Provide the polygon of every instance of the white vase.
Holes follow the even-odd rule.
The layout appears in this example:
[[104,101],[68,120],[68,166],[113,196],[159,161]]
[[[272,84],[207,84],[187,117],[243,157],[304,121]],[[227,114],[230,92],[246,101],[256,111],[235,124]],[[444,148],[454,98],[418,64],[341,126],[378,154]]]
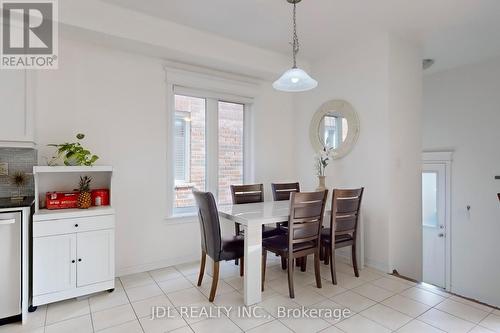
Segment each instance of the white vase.
[[327,176],[318,176],[318,187],[316,189],[317,191],[321,191],[326,189],[325,183],[326,177]]

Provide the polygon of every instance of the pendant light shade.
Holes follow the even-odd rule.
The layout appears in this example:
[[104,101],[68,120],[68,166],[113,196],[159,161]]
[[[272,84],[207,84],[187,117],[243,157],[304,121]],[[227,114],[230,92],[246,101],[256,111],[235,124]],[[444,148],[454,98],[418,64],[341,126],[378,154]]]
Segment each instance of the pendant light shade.
[[318,86],[318,82],[312,78],[303,70],[299,68],[293,68],[288,70],[277,80],[273,84],[273,88],[280,91],[289,92],[300,92],[310,90]]
[[293,36],[292,45],[293,67],[285,72],[280,78],[273,83],[273,88],[280,91],[291,92],[300,92],[310,90],[318,86],[318,82],[312,78],[303,70],[297,67],[296,62],[296,56],[299,51],[299,42],[297,33],[296,20],[296,4],[302,0],[286,0],[293,5]]

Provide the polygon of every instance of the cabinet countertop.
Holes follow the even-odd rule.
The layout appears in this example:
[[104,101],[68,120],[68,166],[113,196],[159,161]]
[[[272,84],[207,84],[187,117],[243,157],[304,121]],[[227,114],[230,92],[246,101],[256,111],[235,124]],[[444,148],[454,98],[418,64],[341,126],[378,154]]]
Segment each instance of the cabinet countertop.
[[11,208],[16,208],[29,207],[33,204],[34,200],[34,196],[28,196],[21,200],[13,200],[10,198],[0,198],[0,209]]

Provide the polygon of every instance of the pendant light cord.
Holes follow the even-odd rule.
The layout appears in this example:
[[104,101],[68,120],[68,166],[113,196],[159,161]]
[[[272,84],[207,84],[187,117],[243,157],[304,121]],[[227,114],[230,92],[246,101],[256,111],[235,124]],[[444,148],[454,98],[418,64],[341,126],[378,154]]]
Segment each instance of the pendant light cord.
[[297,34],[296,15],[296,3],[293,3],[293,40],[292,44],[293,62],[293,68],[297,68],[296,63],[296,56],[299,51],[299,42]]

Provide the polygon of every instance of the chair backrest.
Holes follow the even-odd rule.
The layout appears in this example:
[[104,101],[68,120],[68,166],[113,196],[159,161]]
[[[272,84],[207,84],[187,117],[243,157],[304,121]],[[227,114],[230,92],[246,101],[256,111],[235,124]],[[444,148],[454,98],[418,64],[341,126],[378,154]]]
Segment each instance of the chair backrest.
[[300,192],[300,186],[298,182],[294,183],[272,183],[271,185],[273,197],[274,202],[275,201],[279,201],[290,200],[290,194],[293,192]]
[[200,226],[201,240],[201,244],[202,250],[214,260],[218,261],[220,254],[222,245],[220,223],[216,203],[213,194],[209,192],[202,192],[193,190],[193,195],[198,207],[198,214]]
[[358,189],[334,189],[332,196],[332,211],[330,221],[331,232],[335,231],[335,235],[352,234],[354,239],[355,238],[357,230],[359,215],[364,188],[360,188]]
[[288,224],[289,246],[290,252],[293,248],[293,244],[308,242],[313,241],[315,246],[319,246],[319,242],[325,206],[328,190],[313,192],[292,192],[290,196],[290,212]]
[[230,186],[233,204],[242,204],[249,203],[264,202],[264,191],[263,184],[252,184],[250,185],[232,185]]

